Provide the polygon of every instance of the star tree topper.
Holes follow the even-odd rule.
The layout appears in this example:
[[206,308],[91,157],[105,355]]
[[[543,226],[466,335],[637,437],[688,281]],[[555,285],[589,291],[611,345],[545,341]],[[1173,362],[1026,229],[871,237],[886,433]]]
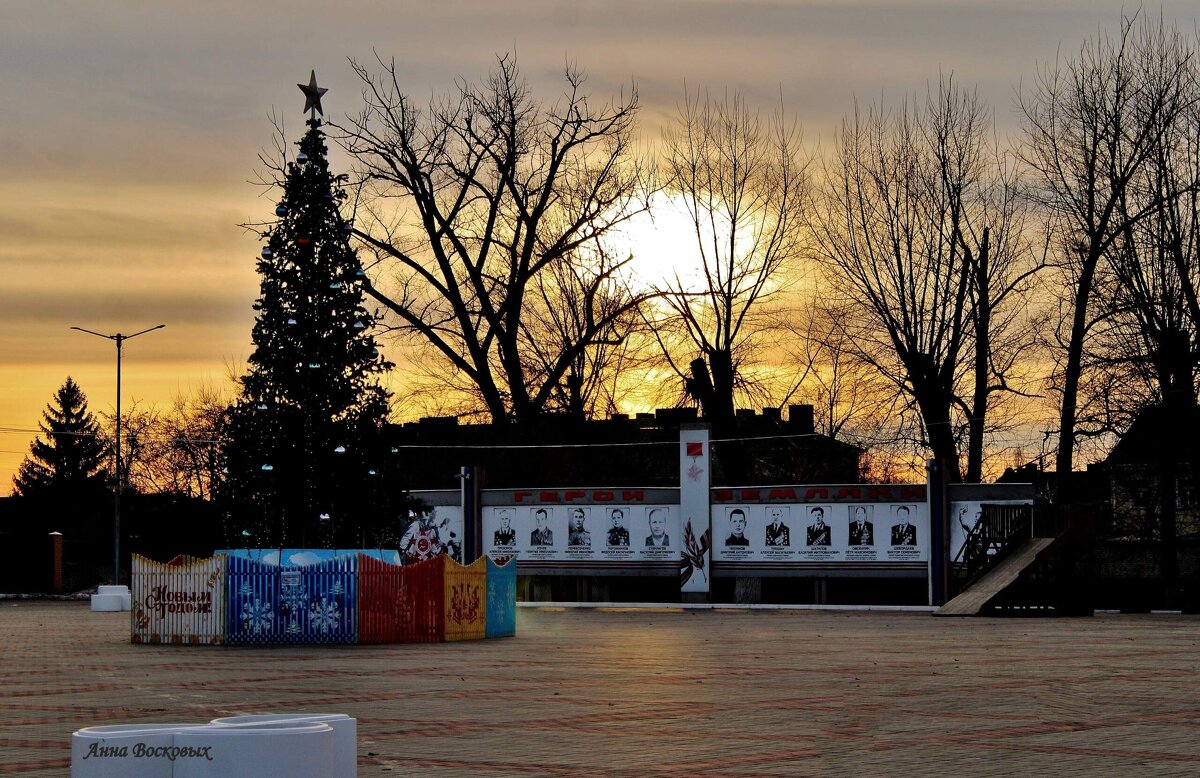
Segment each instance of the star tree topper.
[[315,75],[315,70],[310,71],[310,80],[308,84],[297,83],[297,85],[305,95],[305,105],[303,110],[306,112],[311,112],[311,119],[315,121],[317,113],[323,115],[323,110],[321,104],[321,98],[329,89],[318,87]]

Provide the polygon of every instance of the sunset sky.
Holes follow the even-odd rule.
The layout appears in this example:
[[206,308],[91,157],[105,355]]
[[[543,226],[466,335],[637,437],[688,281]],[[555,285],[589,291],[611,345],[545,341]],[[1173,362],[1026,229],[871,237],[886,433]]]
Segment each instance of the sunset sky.
[[[636,80],[642,99],[641,127],[649,145],[672,115],[686,85],[739,90],[765,110],[782,101],[799,116],[807,137],[827,145],[854,98],[870,101],[920,90],[942,70],[971,85],[995,107],[1001,133],[1015,132],[1014,94],[1042,62],[1073,51],[1099,28],[1116,29],[1123,2],[1105,1],[718,2],[709,0],[590,2],[309,2],[4,0],[0,10],[0,494],[6,493],[47,401],[69,373],[85,388],[94,411],[110,409],[115,401],[114,347],[110,342],[69,330],[70,325],[126,334],[164,322],[167,328],[128,342],[125,355],[123,399],[167,405],[174,394],[225,381],[249,355],[258,242],[236,225],[271,217],[274,199],[253,184],[260,150],[271,145],[271,109],[283,114],[291,141],[303,130],[303,97],[296,87],[315,68],[328,114],[336,117],[359,108],[359,87],[346,59],[395,58],[407,92],[420,100],[452,87],[455,76],[476,80],[494,63],[496,54],[512,50],[539,97],[556,96],[564,63],[575,61],[589,72],[592,94],[607,97]],[[1190,31],[1196,20],[1193,1],[1164,4],[1162,14]]]

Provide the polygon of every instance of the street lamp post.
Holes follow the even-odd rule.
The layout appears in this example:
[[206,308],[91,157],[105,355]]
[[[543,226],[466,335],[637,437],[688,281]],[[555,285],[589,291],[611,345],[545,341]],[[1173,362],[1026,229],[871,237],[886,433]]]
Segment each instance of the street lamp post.
[[120,506],[122,485],[121,438],[121,362],[123,342],[134,337],[165,327],[165,323],[128,335],[120,333],[104,334],[76,326],[70,328],[114,341],[116,345],[116,420],[115,443],[115,472],[116,480],[114,500],[114,568],[113,585],[119,585],[120,555]]

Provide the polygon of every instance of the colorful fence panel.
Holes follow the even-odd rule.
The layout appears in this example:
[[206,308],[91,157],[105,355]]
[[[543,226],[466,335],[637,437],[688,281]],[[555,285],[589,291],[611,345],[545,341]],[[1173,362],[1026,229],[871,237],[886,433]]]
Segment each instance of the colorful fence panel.
[[275,566],[237,557],[229,560],[229,576],[228,641],[233,644],[292,643],[357,643],[357,556],[332,559],[307,566]]
[[226,643],[233,645],[261,644],[281,642],[283,620],[280,613],[280,568],[244,558],[230,557],[227,563],[228,574],[226,590],[227,614]]
[[131,641],[137,643],[262,645],[266,644],[435,642],[515,635],[515,563],[500,565],[485,557],[465,567],[444,556],[401,567],[365,554],[337,558],[305,566],[278,566],[242,556],[209,558],[177,557],[165,564],[134,555],[132,573]]
[[440,642],[445,639],[444,594],[445,558],[441,557],[402,567],[364,556],[358,558],[359,643]]
[[486,638],[513,636],[516,632],[516,559],[511,557],[504,565],[498,565],[489,556],[487,560],[487,599]]
[[224,642],[225,620],[226,561],[223,556],[201,559],[190,557],[177,557],[165,565],[135,554],[132,559],[131,576],[131,643],[201,644],[220,644]]
[[405,596],[398,598],[396,605],[400,613],[400,642],[440,642],[446,640],[446,627],[444,607],[445,575],[449,560],[443,555],[421,562],[405,566],[400,573],[404,581]]
[[357,556],[345,556],[302,567],[280,567],[280,595],[284,620],[284,642],[314,644],[357,643]]
[[445,561],[445,641],[483,639],[486,635],[487,597],[487,558],[480,558],[470,565],[464,566],[450,560]]
[[401,642],[402,630],[402,611],[398,604],[409,596],[405,579],[401,574],[403,568],[361,554],[358,558],[358,639],[360,643],[390,643]]

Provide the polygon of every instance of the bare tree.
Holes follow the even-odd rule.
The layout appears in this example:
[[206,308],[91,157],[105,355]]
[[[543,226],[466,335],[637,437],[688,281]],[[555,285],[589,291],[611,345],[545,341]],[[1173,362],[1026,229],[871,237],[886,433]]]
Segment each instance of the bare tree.
[[[141,493],[169,492],[203,499],[212,499],[214,486],[221,477],[222,462],[219,443],[230,397],[219,389],[205,385],[191,395],[177,394],[167,412],[135,400],[123,415],[123,471],[129,487]],[[111,445],[114,433],[115,415],[102,413],[105,440]]]
[[230,402],[229,393],[211,385],[203,385],[189,395],[179,394],[174,398],[172,407],[163,420],[163,433],[169,443],[166,455],[170,491],[204,499],[212,499],[217,486],[223,477],[223,463],[220,444],[225,428],[225,414]]
[[855,344],[858,338],[856,331],[857,312],[851,303],[818,292],[803,301],[803,305],[784,324],[788,334],[785,348],[790,362],[809,367],[799,389],[802,396],[814,406],[815,431],[836,439],[841,438],[855,444],[876,442],[861,436],[878,437],[880,420],[896,409],[896,385],[882,377],[874,366],[861,358]]
[[[382,63],[378,76],[353,63],[364,85],[365,109],[343,129],[342,145],[355,159],[363,183],[355,233],[379,259],[364,288],[391,314],[396,329],[413,336],[441,359],[446,375],[470,388],[493,420],[524,419],[564,403],[592,378],[581,373],[604,365],[593,357],[595,346],[609,347],[626,336],[629,316],[645,298],[622,286],[620,270],[629,259],[579,260],[615,226],[645,207],[644,172],[630,149],[638,93],[599,104],[584,91],[585,75],[573,66],[565,70],[566,92],[552,105],[535,99],[511,57],[504,55],[482,85],[458,81],[455,95],[433,100],[421,110],[402,91],[395,63]],[[566,301],[545,295],[572,294],[570,322],[558,317]]]
[[734,417],[735,396],[747,389],[746,361],[760,349],[776,315],[772,305],[796,270],[802,247],[802,212],[809,160],[803,150],[799,127],[778,111],[764,122],[737,93],[717,101],[698,92],[686,95],[676,125],[665,132],[664,184],[669,197],[682,203],[693,227],[699,264],[695,279],[678,270],[664,297],[672,318],[683,330],[687,359],[680,359],[663,341],[667,359],[710,419],[724,421]]
[[[1112,283],[1098,288],[1102,311],[1108,314],[1121,338],[1113,356],[1131,358],[1135,368],[1147,375],[1162,403],[1171,407],[1196,404],[1197,335],[1200,331],[1200,176],[1200,89],[1194,49],[1190,50],[1176,31],[1160,30],[1160,35],[1167,36],[1156,48],[1167,54],[1149,64],[1170,70],[1184,91],[1184,109],[1174,115],[1158,115],[1157,120],[1167,122],[1154,133],[1159,139],[1149,162],[1117,204],[1124,229],[1109,254]],[[1179,61],[1188,63],[1179,70]]]
[[[162,462],[165,446],[161,432],[162,416],[153,405],[148,406],[135,398],[122,413],[122,448],[121,455],[123,484],[122,489],[131,489],[145,494],[162,491]],[[115,445],[116,421],[115,411],[101,413],[102,439],[106,448],[112,450]]]
[[[646,348],[643,321],[626,280],[620,276],[626,260],[613,261],[609,247],[596,240],[588,251],[580,251],[568,261],[554,263],[548,271],[538,275],[533,285],[537,301],[522,324],[528,345],[524,352],[527,375],[548,376],[553,372],[564,350],[572,343],[587,342],[584,348],[574,350],[563,377],[547,400],[546,408],[581,418],[618,411],[618,380],[622,373],[643,366]],[[605,322],[604,328],[594,328],[593,322]]]
[[1102,35],[1086,42],[1074,57],[1042,68],[1031,91],[1020,96],[1026,140],[1022,154],[1039,181],[1035,199],[1051,214],[1061,249],[1060,267],[1067,296],[1060,338],[1065,354],[1055,382],[1061,394],[1057,461],[1061,499],[1073,464],[1078,432],[1079,397],[1086,341],[1097,320],[1091,305],[1099,264],[1133,227],[1163,209],[1164,199],[1156,196],[1142,201],[1135,210],[1121,208],[1161,147],[1163,131],[1187,108],[1189,97],[1184,85],[1190,55],[1179,48],[1177,36],[1159,23],[1134,18],[1123,18],[1117,36]]
[[1013,191],[1015,184],[991,138],[990,116],[979,98],[944,79],[919,107],[905,100],[893,114],[877,106],[844,122],[839,148],[827,172],[825,193],[812,215],[818,258],[827,269],[826,284],[849,301],[861,323],[855,342],[860,354],[897,385],[919,410],[929,448],[957,478],[960,471],[956,428],[965,422],[969,435],[968,479],[979,480],[990,398],[997,393],[1017,391],[1007,376],[1023,346],[1009,341],[1002,359],[997,339],[1020,307],[1018,298],[1037,268],[1019,237],[1023,229]]

